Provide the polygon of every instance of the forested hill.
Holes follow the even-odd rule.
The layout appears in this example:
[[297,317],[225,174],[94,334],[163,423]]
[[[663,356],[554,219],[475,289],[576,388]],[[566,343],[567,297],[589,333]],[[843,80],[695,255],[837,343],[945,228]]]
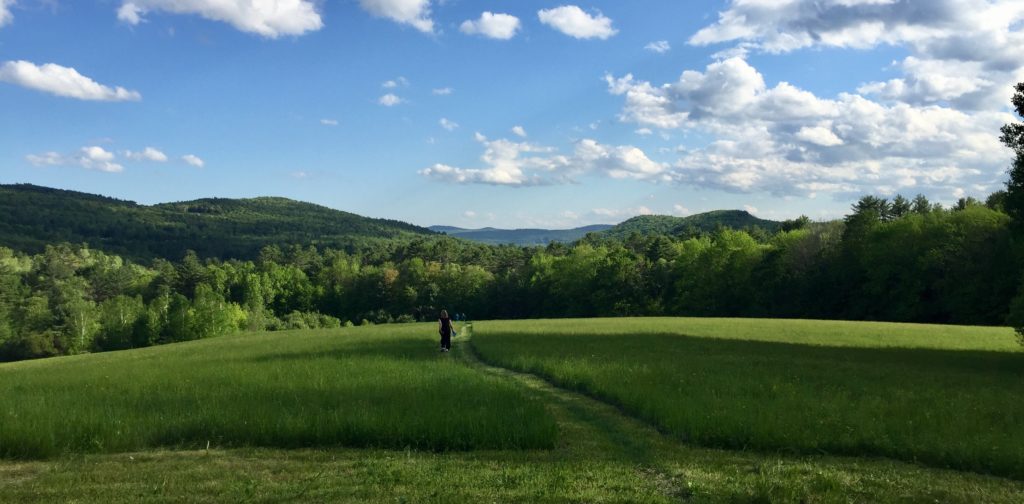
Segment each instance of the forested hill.
[[102,196],[22,184],[0,186],[0,245],[32,253],[41,251],[46,245],[63,242],[80,243],[138,260],[146,260],[159,257],[179,259],[190,249],[205,257],[254,259],[264,246],[274,244],[284,247],[293,244],[350,249],[379,240],[435,234],[430,230],[399,221],[369,218],[309,203],[274,197],[243,199],[216,198],[149,206]]
[[492,245],[509,244],[524,246],[546,245],[552,242],[569,243],[583,238],[587,233],[605,231],[613,226],[607,225],[594,225],[563,230],[535,229],[498,229],[494,228],[468,229],[449,226],[430,226],[431,230],[444,233],[451,236]]
[[684,217],[680,217],[660,215],[646,215],[634,217],[604,232],[605,236],[613,238],[625,238],[634,233],[642,235],[661,235],[686,236],[714,231],[720,228],[728,228],[736,230],[751,230],[757,228],[772,234],[782,228],[783,222],[760,219],[743,210],[718,210]]

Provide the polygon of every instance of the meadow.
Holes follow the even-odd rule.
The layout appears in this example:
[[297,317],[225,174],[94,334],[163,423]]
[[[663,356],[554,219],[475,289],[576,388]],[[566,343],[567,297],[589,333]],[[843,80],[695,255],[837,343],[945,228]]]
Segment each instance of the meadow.
[[256,446],[291,448],[333,446],[434,450],[456,450],[552,447],[557,435],[555,424],[540,402],[528,398],[511,384],[476,373],[451,359],[439,359],[427,324],[367,328],[243,335],[144,349],[0,365],[0,458],[42,458],[68,453],[120,452],[163,447],[182,448]]
[[[684,319],[609,319],[478,323],[460,334],[450,355],[437,352],[434,324],[386,325],[340,329],[254,333],[126,351],[0,364],[0,502],[433,502],[874,502],[1015,503],[1024,501],[1024,481],[994,462],[1019,460],[1019,435],[984,414],[999,400],[1007,420],[1019,419],[1017,406],[1006,401],[1019,385],[994,383],[994,376],[1015,376],[999,366],[1018,363],[1011,330],[945,327],[931,333],[928,327],[829,322]],[[884,459],[872,444],[856,450],[812,449],[784,423],[761,423],[784,408],[804,407],[785,419],[815,415],[808,403],[827,399],[816,389],[827,377],[759,399],[753,374],[772,382],[778,358],[792,362],[788,376],[810,381],[809,373],[857,375],[860,385],[873,385],[860,351],[901,352],[879,360],[884,371],[901,360],[912,370],[930,362],[933,374],[951,373],[936,384],[903,383],[905,389],[920,389],[936,418],[926,440],[946,421],[963,430],[951,445],[1012,442],[1010,451],[973,451],[986,466],[963,472],[970,467],[895,453]],[[661,414],[691,410],[719,416],[718,440],[684,436]],[[964,382],[949,395],[955,403],[972,388],[978,411],[961,412],[978,427],[951,418],[933,392],[955,378]],[[694,373],[714,374],[743,385],[717,389],[719,411],[708,411],[707,392],[684,387],[720,388],[717,377],[692,381]],[[845,416],[882,435],[887,424],[860,412]],[[746,434],[777,436],[789,445],[778,448],[750,435],[737,444],[724,436]],[[487,364],[505,359],[511,368],[532,368],[539,376]],[[914,357],[920,351],[944,354],[942,359]],[[853,365],[836,366],[837,355],[848,355]],[[890,406],[898,414],[905,397],[896,396]],[[815,351],[839,352],[827,360]],[[681,327],[700,335],[681,337]],[[818,438],[834,434],[820,426]],[[997,435],[977,437],[985,427]],[[782,400],[772,411],[769,398]]]
[[932,465],[1024,479],[1024,383],[1024,358],[1011,329],[876,323],[732,319],[596,319],[592,320],[489,322],[476,324],[475,348],[486,362],[543,376],[561,386],[606,400],[686,442],[709,447],[789,453],[813,453],[888,457]]

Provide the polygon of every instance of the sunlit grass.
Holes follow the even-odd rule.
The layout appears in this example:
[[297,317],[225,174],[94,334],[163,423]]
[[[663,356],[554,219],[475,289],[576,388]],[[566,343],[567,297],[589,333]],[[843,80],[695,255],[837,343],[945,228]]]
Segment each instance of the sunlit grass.
[[1018,352],[1010,329],[842,322],[710,319],[621,319],[611,320],[533,321],[477,323],[474,345],[489,362],[542,375],[560,385],[604,398],[690,443],[706,446],[783,452],[886,456],[927,464],[1024,478],[1024,353]]
[[291,447],[339,446],[434,450],[549,448],[555,444],[557,427],[540,402],[529,399],[511,384],[475,372],[453,359],[454,355],[438,353],[432,324],[254,334],[137,350],[0,365],[0,457],[35,458],[82,452],[117,452],[159,447],[189,448],[246,446]]

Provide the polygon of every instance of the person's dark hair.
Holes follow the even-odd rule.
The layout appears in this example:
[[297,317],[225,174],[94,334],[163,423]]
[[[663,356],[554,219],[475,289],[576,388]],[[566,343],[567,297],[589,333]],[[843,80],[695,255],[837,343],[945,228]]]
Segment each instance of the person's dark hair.
[[445,310],[441,310],[441,311],[440,317],[443,319],[449,318],[448,312]]

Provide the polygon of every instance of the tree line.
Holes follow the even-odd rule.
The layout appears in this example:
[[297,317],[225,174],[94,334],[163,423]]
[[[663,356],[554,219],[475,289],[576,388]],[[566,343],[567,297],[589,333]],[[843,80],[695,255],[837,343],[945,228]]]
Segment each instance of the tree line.
[[[966,324],[1024,326],[1024,290],[1020,289],[1024,260],[1024,124],[1015,123],[1004,126],[1001,139],[1015,154],[1006,190],[992,194],[983,202],[965,197],[948,209],[925,198],[863,196],[842,221],[815,224],[804,218],[785,222],[774,233],[759,229],[643,235],[635,233],[623,238],[592,233],[572,245],[552,244],[546,247],[488,246],[440,236],[374,242],[358,249],[319,251],[314,246],[264,247],[255,260],[202,259],[192,251],[176,262],[156,259],[145,265],[81,245],[50,245],[34,256],[0,247],[0,358],[10,360],[130,348],[211,337],[236,331],[337,327],[344,325],[432,320],[442,308],[480,318],[514,318],[670,315],[818,318]],[[1024,118],[1024,85],[1020,83],[1012,102]]]
[[634,234],[622,240],[593,234],[571,245],[524,248],[487,246],[445,237],[428,237],[359,254],[308,247],[265,247],[255,261],[203,259],[190,252],[177,262],[158,259],[144,265],[80,245],[54,245],[33,256],[0,247],[0,356],[8,360],[140,347],[216,336],[240,330],[269,330],[338,327],[345,325],[433,320],[442,308],[480,318],[588,317],[597,316],[740,316],[817,318],[998,325],[1006,323],[1019,289],[1021,248],[1003,206],[1007,194],[1000,192],[984,203],[966,199],[951,209],[931,204],[921,195],[913,201],[864,196],[843,221],[816,224],[801,220],[771,235],[725,228],[693,237]]

